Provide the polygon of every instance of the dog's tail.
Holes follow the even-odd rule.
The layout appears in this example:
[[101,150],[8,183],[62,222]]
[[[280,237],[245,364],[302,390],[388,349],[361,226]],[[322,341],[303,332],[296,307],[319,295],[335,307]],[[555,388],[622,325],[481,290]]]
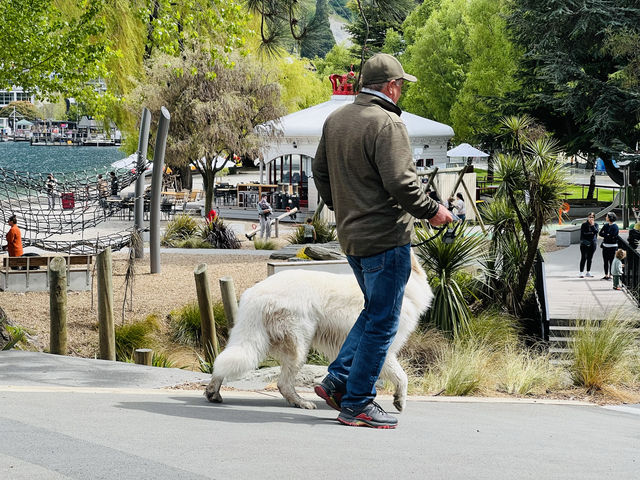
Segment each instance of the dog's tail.
[[238,310],[237,321],[231,331],[227,345],[214,362],[213,378],[237,378],[258,366],[259,362],[265,358],[269,348],[269,338],[264,326],[263,317],[264,312],[259,298],[253,298],[249,295],[243,295]]

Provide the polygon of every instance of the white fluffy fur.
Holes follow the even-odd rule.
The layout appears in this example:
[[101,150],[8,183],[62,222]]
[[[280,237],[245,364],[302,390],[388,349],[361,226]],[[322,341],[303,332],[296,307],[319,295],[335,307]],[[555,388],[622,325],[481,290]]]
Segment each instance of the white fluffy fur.
[[[256,367],[269,353],[280,361],[282,369],[278,384],[280,392],[290,404],[302,408],[315,408],[315,404],[301,398],[295,390],[295,378],[311,347],[324,354],[331,360],[335,359],[347,335],[363,307],[363,296],[354,275],[341,275],[315,271],[291,270],[281,272],[271,276],[245,291],[240,300],[236,325],[232,328],[226,349],[215,359],[212,379],[206,390],[205,394],[210,402],[221,402],[220,387],[224,378],[237,378]],[[430,306],[432,294],[425,274],[412,252],[412,272],[405,290],[398,332],[388,352],[381,374],[395,385],[394,404],[399,411],[405,407],[407,388],[407,376],[397,360],[397,354],[417,325],[420,314]]]

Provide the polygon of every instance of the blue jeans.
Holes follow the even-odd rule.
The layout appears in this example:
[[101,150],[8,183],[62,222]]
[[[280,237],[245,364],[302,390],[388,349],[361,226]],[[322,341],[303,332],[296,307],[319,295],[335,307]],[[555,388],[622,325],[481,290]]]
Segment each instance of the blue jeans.
[[343,407],[359,408],[371,402],[376,396],[375,384],[378,379],[385,360],[388,349],[392,343],[397,331],[404,292],[411,270],[410,244],[393,248],[379,254],[367,257],[346,256],[364,295],[364,307],[342,346],[337,358],[329,367],[329,375],[337,385],[345,387],[346,392],[341,401]]

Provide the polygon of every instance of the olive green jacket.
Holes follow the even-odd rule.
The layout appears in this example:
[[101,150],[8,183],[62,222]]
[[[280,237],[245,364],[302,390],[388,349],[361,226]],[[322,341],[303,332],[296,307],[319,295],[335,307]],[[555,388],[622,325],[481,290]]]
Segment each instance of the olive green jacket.
[[322,136],[312,166],[314,180],[320,196],[328,207],[335,211],[337,232],[341,246],[346,254],[357,256],[370,256],[410,242],[413,218],[431,218],[437,213],[439,205],[425,194],[417,177],[407,130],[400,117],[401,111],[396,105],[377,96],[361,92],[352,103],[333,112],[324,123]]

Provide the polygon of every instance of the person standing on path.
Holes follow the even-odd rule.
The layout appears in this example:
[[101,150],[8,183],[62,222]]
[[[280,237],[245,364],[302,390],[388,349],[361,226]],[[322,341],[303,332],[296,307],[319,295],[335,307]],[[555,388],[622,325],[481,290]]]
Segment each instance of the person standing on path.
[[53,210],[55,207],[55,200],[57,181],[51,172],[47,175],[46,188],[48,199],[48,204],[49,210]]
[[16,215],[11,215],[8,220],[10,228],[6,235],[7,245],[3,246],[3,250],[7,250],[10,257],[18,257],[23,255],[23,248],[21,236],[21,232],[17,225],[17,219]]
[[111,173],[110,171],[111,192],[111,196],[118,196],[119,188],[118,180],[116,175],[114,171],[112,171]]
[[603,280],[610,280],[612,276],[610,269],[612,263],[618,246],[619,228],[615,223],[617,218],[614,212],[609,212],[606,217],[607,222],[602,228],[598,234],[603,237],[603,241],[601,245],[604,264],[604,274]]
[[456,214],[459,219],[464,222],[466,219],[466,212],[463,194],[459,192],[456,195],[456,199],[453,204],[456,211]]
[[599,228],[595,221],[595,215],[593,211],[588,214],[587,220],[581,225],[580,244],[580,250],[581,256],[580,260],[579,277],[581,278],[585,277],[584,270],[585,264],[586,262],[586,277],[594,277],[590,272],[592,262],[592,258],[597,246],[597,237]]
[[311,217],[306,219],[306,223],[304,226],[304,243],[306,244],[311,243],[315,243],[317,239],[315,227],[313,225],[313,221]]
[[623,273],[623,266],[622,262],[626,256],[626,252],[622,249],[618,249],[615,254],[615,257],[612,263],[611,270],[613,277],[613,290],[620,290],[620,279]]
[[333,408],[340,410],[338,421],[346,425],[379,428],[396,428],[397,418],[386,413],[375,401],[376,391],[375,386],[387,353],[397,331],[404,290],[411,271],[410,241],[412,229],[412,217],[428,219],[435,226],[451,222],[453,217],[445,208],[426,195],[418,178],[406,127],[400,118],[401,110],[397,105],[404,81],[416,81],[415,77],[405,73],[399,61],[389,54],[376,54],[364,64],[361,74],[362,88],[355,101],[333,112],[324,123],[322,135],[312,166],[314,180],[320,196],[330,210],[334,210],[339,241],[364,295],[364,307],[342,346],[337,358],[329,367],[328,375],[315,388],[315,392]]
[[267,195],[263,194],[260,201],[258,202],[257,207],[259,217],[260,227],[260,238],[264,238],[269,239],[271,235],[271,219],[272,209],[270,205],[267,200]]

